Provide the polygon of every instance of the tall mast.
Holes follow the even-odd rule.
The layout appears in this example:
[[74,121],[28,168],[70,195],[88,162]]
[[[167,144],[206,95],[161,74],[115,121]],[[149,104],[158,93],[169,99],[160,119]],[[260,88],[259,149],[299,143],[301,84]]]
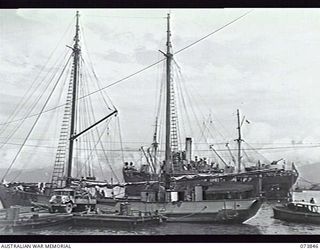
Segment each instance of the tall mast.
[[171,43],[170,39],[171,35],[170,26],[170,15],[168,12],[167,17],[167,41],[166,45],[167,47],[167,51],[165,55],[166,57],[166,129],[165,134],[166,132],[165,147],[165,169],[166,173],[170,173],[172,170],[171,144],[170,142],[171,134],[171,108],[170,104],[171,92],[171,64],[173,55],[171,53]]
[[156,117],[155,125],[155,129],[153,137],[153,142],[152,144],[154,152],[153,157],[154,170],[156,171],[157,161],[158,145],[160,144],[157,142],[157,138],[158,124],[158,117]]
[[80,55],[79,38],[79,13],[77,10],[76,15],[76,31],[74,39],[73,52],[73,85],[71,113],[70,133],[69,146],[68,158],[67,173],[67,185],[69,185],[72,172],[73,156],[74,136],[76,133],[75,126],[76,122],[75,117],[76,119],[76,108],[77,88],[78,82],[79,60]]
[[237,121],[238,125],[237,130],[238,128],[238,139],[236,139],[236,140],[238,144],[238,174],[241,170],[241,144],[242,140],[241,133],[241,129],[240,116],[239,109],[237,109]]

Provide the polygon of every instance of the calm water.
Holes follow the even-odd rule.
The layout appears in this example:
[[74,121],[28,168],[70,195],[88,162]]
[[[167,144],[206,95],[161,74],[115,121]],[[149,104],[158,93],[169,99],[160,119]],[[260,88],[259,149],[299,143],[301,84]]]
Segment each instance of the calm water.
[[[272,207],[278,203],[275,202],[273,203],[264,203],[257,215],[242,225],[217,225],[190,223],[165,223],[159,226],[147,226],[132,228],[89,228],[69,226],[58,226],[48,229],[28,230],[28,232],[19,232],[19,234],[34,234],[57,235],[79,235],[83,234],[88,235],[159,235],[192,234],[192,235],[201,234],[252,234],[320,234],[320,225],[300,224],[283,222],[272,218],[273,214]],[[293,199],[298,200],[302,200],[309,201],[313,197],[317,203],[320,203],[320,191],[306,191],[299,193],[294,193]],[[1,234],[10,234],[12,233],[2,231]]]

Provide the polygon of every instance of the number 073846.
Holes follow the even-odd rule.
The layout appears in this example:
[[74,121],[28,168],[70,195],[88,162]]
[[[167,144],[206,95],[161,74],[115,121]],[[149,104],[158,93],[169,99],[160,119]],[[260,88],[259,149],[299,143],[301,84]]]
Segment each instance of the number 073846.
[[317,249],[318,248],[318,244],[300,244],[300,248],[313,249]]

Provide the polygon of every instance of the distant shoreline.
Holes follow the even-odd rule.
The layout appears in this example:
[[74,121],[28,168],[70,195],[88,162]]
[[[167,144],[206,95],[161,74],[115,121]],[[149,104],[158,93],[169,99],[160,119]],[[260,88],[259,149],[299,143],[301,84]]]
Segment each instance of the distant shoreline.
[[301,189],[293,190],[293,192],[297,192],[310,191],[320,191],[320,189],[309,189],[305,188],[307,189]]

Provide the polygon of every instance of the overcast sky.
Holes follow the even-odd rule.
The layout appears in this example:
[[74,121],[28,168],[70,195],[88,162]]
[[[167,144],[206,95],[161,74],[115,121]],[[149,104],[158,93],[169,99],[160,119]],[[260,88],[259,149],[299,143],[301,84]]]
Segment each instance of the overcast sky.
[[[224,129],[231,138],[236,138],[236,110],[238,107],[251,123],[243,129],[245,140],[252,144],[269,142],[278,145],[285,143],[291,144],[291,140],[318,143],[320,138],[319,92],[320,68],[320,9],[256,9],[245,17],[199,43],[180,53],[175,57],[184,78],[184,86],[197,98],[192,98],[193,105],[202,118],[212,114],[214,124],[223,124]],[[157,61],[163,57],[157,50],[165,50],[166,28],[165,16],[170,10],[172,18],[172,38],[173,50],[177,51],[249,11],[245,9],[109,9],[90,10],[80,9],[80,22],[84,31],[82,48],[86,47],[103,87]],[[72,45],[75,10],[20,9],[20,10],[0,10],[0,58],[1,62],[0,101],[0,122],[5,122],[32,82],[38,70],[58,44],[62,50],[66,49],[65,45]],[[133,147],[125,142],[138,142],[151,143],[155,117],[155,107],[163,65],[161,64],[105,90],[119,111],[124,145]],[[312,162],[320,160],[319,148],[292,151],[274,152],[275,157],[282,155],[305,161]],[[3,150],[2,164],[9,162],[12,155]],[[14,151],[12,146],[10,152]]]

